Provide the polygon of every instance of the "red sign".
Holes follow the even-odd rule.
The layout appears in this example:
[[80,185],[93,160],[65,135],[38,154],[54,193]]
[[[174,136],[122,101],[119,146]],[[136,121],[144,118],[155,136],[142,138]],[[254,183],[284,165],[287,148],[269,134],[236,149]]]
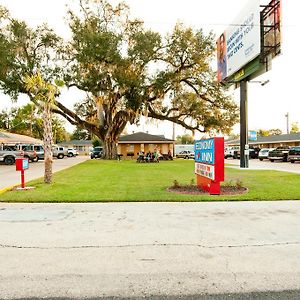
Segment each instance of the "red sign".
[[25,186],[25,179],[24,170],[27,170],[29,167],[29,162],[27,158],[16,158],[16,171],[21,171],[21,187],[24,188]]
[[197,185],[205,191],[209,192],[211,194],[216,195],[220,195],[220,182],[224,181],[224,137],[216,137],[211,139],[203,140],[199,140],[195,142],[195,173],[197,177]]

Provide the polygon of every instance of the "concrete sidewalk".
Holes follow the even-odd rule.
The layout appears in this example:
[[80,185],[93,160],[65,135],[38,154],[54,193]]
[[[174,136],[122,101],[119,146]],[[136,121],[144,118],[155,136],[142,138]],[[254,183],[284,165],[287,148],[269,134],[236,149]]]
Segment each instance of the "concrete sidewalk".
[[[0,255],[1,259],[0,278],[0,299],[61,297],[65,299],[107,297],[145,297],[163,299],[172,295],[174,300],[187,295],[247,293],[266,291],[300,290],[300,201],[282,201],[280,202],[158,203],[56,204],[8,204],[0,203]],[[201,299],[196,297],[186,299]]]

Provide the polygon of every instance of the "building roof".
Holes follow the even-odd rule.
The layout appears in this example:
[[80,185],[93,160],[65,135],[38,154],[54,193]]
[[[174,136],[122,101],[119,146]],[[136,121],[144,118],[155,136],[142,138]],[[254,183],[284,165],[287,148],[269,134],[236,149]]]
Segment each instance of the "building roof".
[[0,132],[0,143],[9,144],[31,144],[41,144],[42,142],[41,140],[24,135],[17,134],[1,131]]
[[[295,142],[300,142],[300,133],[292,133],[290,134],[274,135],[261,137],[257,137],[257,140],[255,141],[249,141],[249,144],[256,145],[254,144],[272,143],[276,143]],[[232,145],[238,145],[240,144],[240,140],[238,139],[234,140],[231,140],[225,141],[225,144]]]
[[143,142],[160,143],[173,143],[174,141],[170,139],[166,139],[163,135],[153,135],[146,133],[142,132],[139,132],[135,133],[128,135],[121,136],[118,143],[139,143]]
[[79,146],[83,146],[88,145],[88,146],[92,145],[92,140],[69,140],[71,141],[67,141],[58,143],[60,145],[65,146],[70,145]]

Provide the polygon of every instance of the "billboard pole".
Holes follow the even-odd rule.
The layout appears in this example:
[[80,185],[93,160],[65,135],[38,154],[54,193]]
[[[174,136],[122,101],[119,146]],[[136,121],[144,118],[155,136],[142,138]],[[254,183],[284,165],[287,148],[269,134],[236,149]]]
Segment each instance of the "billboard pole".
[[248,104],[247,83],[247,79],[245,79],[240,81],[240,168],[248,168],[249,166],[249,154],[248,135]]

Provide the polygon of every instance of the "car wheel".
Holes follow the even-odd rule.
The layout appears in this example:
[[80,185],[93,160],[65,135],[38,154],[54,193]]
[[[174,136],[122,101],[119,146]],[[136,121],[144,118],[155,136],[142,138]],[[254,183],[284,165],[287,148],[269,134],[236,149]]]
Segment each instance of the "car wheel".
[[263,161],[263,158],[259,158],[260,161]]
[[68,153],[68,157],[73,157],[75,155],[72,153]]
[[274,159],[270,159],[271,162],[274,162]]
[[6,156],[8,157],[5,157],[4,161],[5,165],[10,165],[14,164],[15,160],[15,158],[11,156]]
[[62,153],[58,154],[57,158],[59,159],[63,159],[64,158],[64,154],[60,154]]
[[293,160],[289,161],[292,163],[295,163],[295,161]]

